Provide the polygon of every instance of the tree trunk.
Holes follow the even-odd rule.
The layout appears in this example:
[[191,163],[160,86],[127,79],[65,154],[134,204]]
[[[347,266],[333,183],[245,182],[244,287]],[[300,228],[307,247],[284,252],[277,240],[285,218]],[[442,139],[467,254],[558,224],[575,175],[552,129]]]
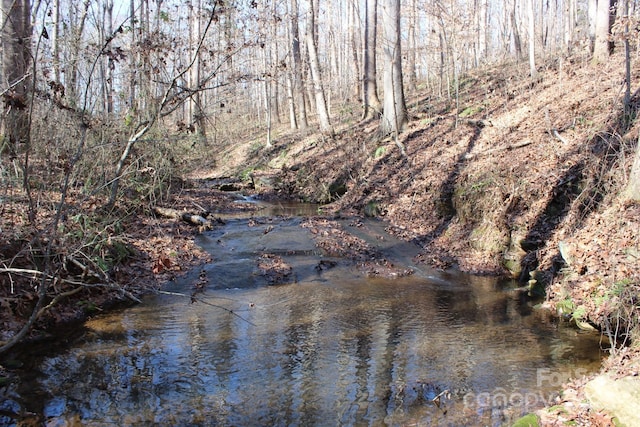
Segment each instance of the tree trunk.
[[535,19],[534,8],[533,4],[534,0],[527,0],[528,14],[528,25],[529,47],[529,54],[530,76],[534,81],[537,77],[537,73],[535,59]]
[[308,125],[304,84],[300,44],[300,35],[298,15],[299,11],[297,0],[291,0],[291,46],[293,62],[293,91],[296,97],[295,101],[298,112],[298,120],[297,125],[302,129],[306,129]]
[[635,201],[640,202],[640,145],[637,146],[636,151],[635,157],[630,176],[629,181],[624,193],[624,198]]
[[588,0],[588,29],[590,46],[590,52],[592,53],[594,52],[596,32],[597,10],[598,0]]
[[574,0],[565,0],[565,21],[564,42],[567,53],[571,53],[574,40],[574,31],[576,23],[575,10],[575,5]]
[[519,30],[516,15],[516,0],[514,0],[513,7],[511,14],[511,18],[512,28],[514,40],[514,45],[516,53],[516,56],[518,60],[522,59],[523,54],[522,51],[522,44]]
[[[105,87],[105,95],[106,113],[108,118],[113,113],[114,109],[114,70],[116,62],[112,56],[107,59],[107,65]],[[113,0],[106,0],[104,4],[104,23],[106,31],[105,38],[113,37],[113,10],[114,4]]]
[[438,32],[439,48],[439,93],[438,91],[439,96],[443,96],[444,90],[444,78],[446,61],[445,54],[445,45],[444,40],[443,31]]
[[383,17],[384,36],[383,55],[385,60],[383,81],[384,93],[384,99],[383,116],[381,122],[381,130],[384,135],[392,134],[398,135],[404,128],[408,121],[403,88],[403,82],[401,56],[400,13],[400,0],[384,0],[382,13]]
[[32,30],[30,16],[31,5],[29,0],[2,0],[2,7],[3,26],[1,35],[3,80],[10,86],[3,96],[4,119],[2,123],[4,138],[0,146],[0,153],[7,151],[11,157],[15,157],[17,152],[17,145],[21,143],[28,144],[30,136],[28,114],[30,83],[29,71],[31,59],[31,40]]
[[155,114],[154,110],[155,104],[152,95],[151,82],[152,84],[151,69],[151,58],[152,48],[147,46],[147,41],[151,39],[149,4],[149,0],[141,0],[140,13],[140,40],[138,52],[139,56],[138,62],[141,66],[139,84],[139,94],[138,99],[140,111],[145,114],[147,118]]
[[[80,59],[81,51],[81,43],[90,4],[90,0],[85,0],[82,4],[82,9],[71,12],[72,16],[79,12],[81,14],[75,20],[75,24],[70,29],[72,39],[70,49],[70,58],[67,64],[67,70],[65,74],[66,89],[66,96],[73,102],[78,102],[78,63]],[[70,8],[77,8],[78,4],[70,3]]]
[[407,67],[408,75],[408,86],[411,91],[417,91],[416,59],[417,55],[416,54],[417,47],[416,36],[416,27],[418,22],[417,13],[418,15],[417,0],[412,0],[411,5],[411,12],[409,17],[408,34],[408,53],[407,57],[408,61]]
[[264,69],[263,76],[264,74],[263,86],[264,94],[265,122],[267,128],[265,146],[267,149],[272,148],[272,104],[271,100],[272,96],[271,91],[271,79],[269,70],[270,66],[269,47],[265,46],[263,50],[263,65]]
[[606,62],[612,52],[613,46],[609,39],[611,33],[611,29],[615,15],[615,0],[599,0],[597,6],[596,18],[595,35],[594,54],[593,59],[597,62]]
[[279,50],[278,27],[280,22],[280,18],[278,13],[277,2],[274,1],[272,10],[273,18],[271,24],[271,47],[268,49],[272,49],[271,55],[274,59],[270,61],[275,69],[274,74],[269,81],[270,89],[270,94],[272,101],[272,115],[275,119],[276,123],[281,124],[280,111],[279,89],[280,85],[277,68],[279,67]]
[[136,46],[136,32],[137,30],[135,25],[136,21],[135,8],[135,0],[130,0],[130,8],[129,23],[131,26],[130,36],[131,35],[130,43],[129,62],[129,70],[130,74],[129,81],[129,106],[132,115],[138,110],[138,104],[136,99],[137,69],[137,64],[135,52]]
[[381,111],[381,103],[378,97],[377,89],[376,52],[377,24],[377,0],[366,0],[365,22],[364,33],[364,50],[363,54],[364,58],[363,91],[363,119],[369,119],[379,115]]
[[351,47],[351,59],[353,70],[349,74],[350,80],[352,79],[356,81],[352,88],[353,97],[358,100],[362,99],[362,85],[360,84],[361,68],[359,54],[360,50],[359,45],[360,37],[358,36],[359,32],[357,27],[356,20],[358,12],[356,9],[356,4],[352,1],[349,7],[349,39]]
[[193,60],[193,64],[189,71],[189,83],[190,89],[193,93],[189,100],[190,125],[192,125],[199,141],[206,142],[205,114],[202,107],[203,103],[203,95],[199,89],[201,82],[201,67],[200,52],[198,49],[198,45],[201,35],[201,28],[202,22],[201,18],[202,4],[198,0],[191,11],[190,20],[190,49]]
[[[298,129],[298,123],[296,113],[295,93],[294,89],[296,76],[295,73],[295,62],[293,58],[293,51],[291,54],[287,55],[288,59],[287,66],[288,71],[286,77],[287,101],[289,113],[289,118],[290,128],[293,130]],[[292,35],[291,26],[287,26],[287,30],[286,32],[288,45],[292,47]],[[290,11],[286,12],[290,14]]]
[[61,83],[60,60],[60,0],[54,0],[53,9],[53,16],[52,18],[53,22],[52,41],[51,39],[52,47],[52,65],[54,73],[54,81],[57,83]]
[[307,22],[306,41],[309,58],[309,64],[312,80],[314,97],[316,102],[316,108],[318,115],[321,133],[322,132],[333,136],[334,131],[330,122],[328,110],[324,91],[322,83],[322,79],[318,57],[316,39],[315,35],[316,29],[314,0],[310,0],[310,5],[307,15],[308,19]]
[[298,128],[294,98],[293,85],[293,77],[290,73],[287,77],[287,98],[288,102],[290,129],[294,130]]

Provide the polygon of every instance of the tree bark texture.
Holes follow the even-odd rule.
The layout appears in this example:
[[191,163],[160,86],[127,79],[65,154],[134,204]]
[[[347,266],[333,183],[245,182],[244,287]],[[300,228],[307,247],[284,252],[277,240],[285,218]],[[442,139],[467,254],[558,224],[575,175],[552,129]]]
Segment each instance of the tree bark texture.
[[293,92],[295,96],[295,102],[298,114],[297,126],[301,129],[307,128],[308,124],[306,104],[303,81],[302,60],[300,44],[300,36],[299,21],[298,17],[299,9],[297,0],[291,0],[291,50],[293,62]]
[[381,122],[381,129],[383,134],[400,133],[408,122],[408,118],[404,95],[401,56],[400,13],[400,0],[384,0],[384,4],[382,13],[383,17],[384,36],[383,40],[384,72],[383,77],[384,97],[383,116]]
[[365,24],[364,29],[364,50],[363,54],[364,58],[363,91],[363,119],[368,119],[380,114],[381,108],[381,103],[377,93],[376,51],[377,25],[377,0],[366,0]]
[[529,47],[529,55],[530,77],[535,80],[537,77],[537,72],[535,60],[535,21],[534,6],[533,4],[534,0],[527,0],[528,12],[528,25]]
[[0,152],[8,151],[10,156],[15,157],[18,143],[29,143],[28,103],[28,97],[30,86],[29,70],[31,61],[31,40],[32,30],[30,16],[31,5],[29,0],[2,0],[3,17],[2,24],[2,59],[3,81],[9,85],[8,90],[2,96],[4,114],[3,129],[4,140],[0,146]]
[[624,196],[628,199],[640,202],[640,144],[636,149],[635,157],[628,183]]
[[614,19],[615,19],[615,4],[616,0],[598,0],[597,5],[596,17],[595,34],[594,55],[593,57],[596,62],[603,62],[607,61],[613,49],[613,45],[609,38]]
[[307,22],[306,41],[309,59],[309,64],[313,87],[313,92],[316,103],[316,108],[318,115],[319,123],[321,132],[326,134],[333,135],[333,129],[330,120],[324,90],[322,83],[322,79],[318,57],[316,37],[315,36],[316,28],[314,0],[310,0],[310,5],[307,16]]

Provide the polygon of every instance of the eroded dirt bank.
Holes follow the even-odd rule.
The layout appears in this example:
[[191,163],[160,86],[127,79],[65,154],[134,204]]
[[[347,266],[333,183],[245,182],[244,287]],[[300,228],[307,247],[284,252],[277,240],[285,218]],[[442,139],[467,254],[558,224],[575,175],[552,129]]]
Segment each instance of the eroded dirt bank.
[[[256,167],[251,180],[264,191],[315,201],[332,201],[326,211],[376,216],[388,221],[393,232],[423,245],[422,261],[443,268],[454,267],[481,274],[509,274],[525,283],[532,279],[547,286],[550,302],[566,304],[581,319],[600,327],[612,313],[612,296],[627,298],[640,287],[637,265],[640,253],[640,205],[620,200],[619,195],[626,183],[638,137],[638,124],[622,111],[621,84],[623,65],[619,57],[605,66],[575,63],[561,68],[557,60],[549,63],[539,82],[530,82],[525,75],[507,75],[500,67],[466,76],[462,82],[458,115],[453,102],[419,97],[411,103],[412,122],[401,138],[408,154],[404,158],[391,139],[376,143],[376,122],[345,128],[334,140],[311,138],[294,143],[284,138],[276,143],[266,161]],[[634,82],[640,73],[637,67],[633,70]],[[632,99],[635,115],[638,99]]]

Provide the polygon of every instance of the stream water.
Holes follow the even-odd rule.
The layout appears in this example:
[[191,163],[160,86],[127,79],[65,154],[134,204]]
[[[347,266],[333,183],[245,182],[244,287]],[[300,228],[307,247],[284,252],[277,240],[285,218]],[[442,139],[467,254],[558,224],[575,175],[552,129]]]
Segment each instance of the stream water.
[[[513,292],[514,282],[450,272],[437,272],[411,262],[419,248],[386,235],[382,224],[372,221],[356,226],[345,221],[344,228],[375,245],[392,262],[412,268],[414,275],[396,279],[368,278],[344,260],[331,259],[333,268],[317,268],[327,258],[315,247],[308,230],[300,227],[301,217],[230,218],[225,226],[199,236],[198,242],[212,254],[213,262],[171,284],[168,294],[149,296],[140,305],[96,317],[86,323],[86,329],[58,348],[37,348],[18,371],[21,381],[1,390],[0,424],[16,425],[14,413],[34,414],[51,426],[75,425],[92,426],[203,426],[502,425],[551,402],[566,379],[594,371],[600,366],[599,337],[556,322]],[[261,253],[277,254],[293,268],[289,282],[272,286],[257,269],[255,259]],[[205,279],[208,284],[196,302],[177,294],[191,295],[194,284]]]

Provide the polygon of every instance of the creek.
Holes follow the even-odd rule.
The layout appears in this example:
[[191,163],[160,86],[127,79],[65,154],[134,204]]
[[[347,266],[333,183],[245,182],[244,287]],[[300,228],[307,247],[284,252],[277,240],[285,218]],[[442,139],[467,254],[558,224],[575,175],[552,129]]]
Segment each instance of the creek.
[[[454,271],[440,272],[412,262],[420,248],[386,234],[383,222],[341,220],[345,230],[375,246],[388,259],[415,272],[410,276],[393,278],[369,277],[345,259],[327,257],[316,247],[309,229],[300,227],[302,216],[315,213],[317,208],[286,205],[255,217],[229,217],[226,224],[199,236],[197,242],[211,254],[214,261],[172,283],[166,290],[172,293],[147,296],[140,305],[97,316],[87,322],[84,329],[56,347],[36,348],[18,371],[20,382],[3,388],[0,424],[15,425],[15,420],[6,413],[34,413],[50,426],[76,425],[91,426],[189,426],[486,425],[502,425],[554,401],[565,379],[597,371],[602,359],[598,336],[580,331],[540,311],[513,289],[518,285],[510,280],[475,276]],[[256,258],[264,253],[280,256],[292,269],[287,281],[273,285],[256,267]],[[195,283],[207,283],[195,302],[178,294],[191,295]]]

